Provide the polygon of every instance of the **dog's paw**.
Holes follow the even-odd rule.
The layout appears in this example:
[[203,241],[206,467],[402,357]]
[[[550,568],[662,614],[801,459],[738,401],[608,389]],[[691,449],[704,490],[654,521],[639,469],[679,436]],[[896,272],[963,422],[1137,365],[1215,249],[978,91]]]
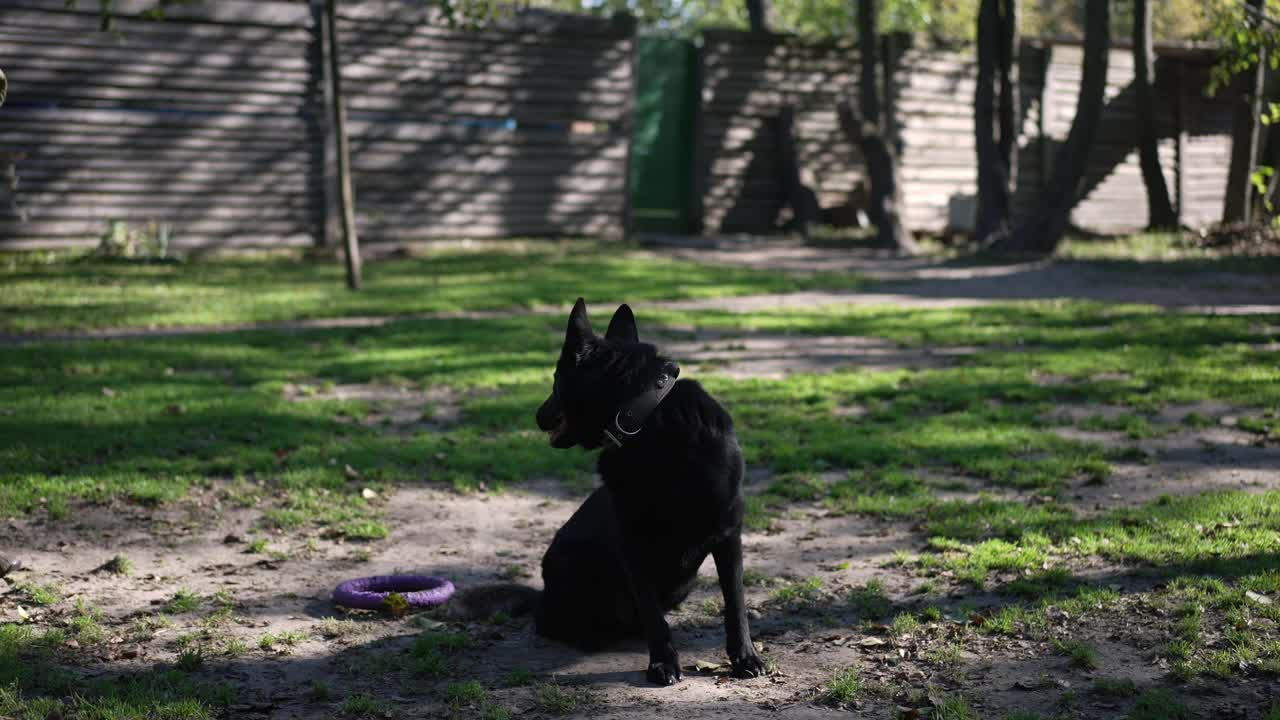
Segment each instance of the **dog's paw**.
[[681,681],[681,672],[677,660],[673,658],[669,660],[655,660],[651,661],[646,674],[647,680],[654,684],[664,686],[672,685]]
[[748,678],[761,677],[768,674],[766,663],[752,650],[736,658],[731,658],[732,673],[735,678]]

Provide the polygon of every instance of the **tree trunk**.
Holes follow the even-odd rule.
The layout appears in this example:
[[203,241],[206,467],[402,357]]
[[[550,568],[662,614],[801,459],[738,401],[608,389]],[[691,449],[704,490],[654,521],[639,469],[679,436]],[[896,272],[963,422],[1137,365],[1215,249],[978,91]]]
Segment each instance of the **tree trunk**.
[[1018,140],[1020,128],[1020,105],[1018,89],[1018,0],[1002,0],[1001,17],[1001,39],[999,65],[1000,80],[999,113],[1000,132],[999,136],[1000,156],[1005,166],[1007,187],[1010,193],[1016,188]]
[[[1224,223],[1251,220],[1254,192],[1250,177],[1254,169],[1258,153],[1261,107],[1266,66],[1265,49],[1258,47],[1259,63],[1237,77],[1242,96],[1237,106],[1233,127],[1233,140],[1223,219]],[[1261,13],[1263,5],[1263,0],[1247,0],[1249,6]]]
[[851,142],[859,146],[866,161],[870,183],[870,200],[869,215],[876,226],[879,240],[905,254],[918,254],[920,248],[904,227],[901,216],[901,186],[897,163],[885,134],[885,124],[879,91],[876,22],[877,13],[875,0],[858,0],[858,41],[860,57],[860,100],[859,114],[855,114],[847,102],[840,102],[837,111],[842,129]]
[[1178,228],[1178,218],[1172,204],[1158,154],[1158,137],[1155,124],[1154,100],[1152,91],[1153,67],[1153,52],[1151,32],[1152,10],[1149,0],[1133,0],[1133,51],[1135,76],[1134,83],[1136,108],[1137,142],[1142,173],[1148,200],[1148,228],[1154,230],[1169,230]]
[[1078,202],[1090,152],[1102,117],[1110,40],[1110,0],[1086,0],[1086,9],[1083,70],[1076,114],[1066,140],[1057,152],[1050,179],[1032,216],[994,244],[992,248],[995,252],[1049,254],[1055,250],[1068,226],[1071,211]]
[[754,33],[767,33],[768,29],[766,16],[767,10],[766,0],[745,0],[748,13],[750,31]]
[[341,88],[341,78],[335,0],[327,0],[325,17],[327,24],[326,30],[328,39],[330,80],[332,91],[332,104],[330,110],[337,141],[337,165],[346,268],[347,286],[352,290],[359,290],[362,284],[362,266],[354,215],[354,193],[352,185],[345,109]]
[[974,100],[975,142],[978,167],[977,213],[974,236],[981,245],[1005,231],[1010,216],[1009,185],[1003,154],[1002,142],[997,142],[995,122],[996,96],[995,77],[1002,41],[1000,34],[1000,0],[982,0],[979,8],[977,34],[978,65]]

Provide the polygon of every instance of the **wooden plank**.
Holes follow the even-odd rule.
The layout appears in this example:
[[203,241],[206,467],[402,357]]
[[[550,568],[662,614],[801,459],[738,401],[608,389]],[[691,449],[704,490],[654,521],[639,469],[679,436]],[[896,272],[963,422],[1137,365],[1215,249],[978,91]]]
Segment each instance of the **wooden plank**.
[[390,107],[406,108],[418,106],[430,107],[446,103],[477,103],[484,102],[518,104],[530,106],[572,104],[596,104],[611,117],[621,117],[624,113],[628,92],[602,91],[588,88],[578,89],[569,86],[554,90],[519,88],[490,88],[468,85],[438,85],[427,83],[376,83],[370,86],[362,86],[347,95],[353,100],[383,103]]
[[629,73],[612,71],[597,73],[582,73],[581,79],[529,74],[528,66],[510,65],[485,65],[483,69],[474,68],[412,66],[401,68],[389,68],[358,63],[344,67],[344,75],[357,82],[360,93],[377,94],[395,94],[404,85],[445,88],[462,86],[489,90],[534,89],[560,89],[571,81],[582,91],[612,93],[629,92],[631,80]]
[[291,114],[315,104],[315,99],[300,95],[247,92],[211,92],[198,89],[175,88],[114,87],[62,83],[48,84],[33,82],[14,86],[11,90],[12,99],[56,98],[61,101],[91,107],[130,103],[151,107],[178,108],[186,107],[215,109],[221,112],[236,113],[261,112],[268,108],[273,115]]
[[87,86],[110,88],[135,88],[155,93],[197,93],[201,95],[221,95],[229,99],[247,93],[288,98],[309,95],[312,89],[309,79],[301,77],[288,81],[261,80],[243,73],[225,73],[219,76],[192,77],[174,74],[173,70],[167,75],[134,74],[131,68],[116,68],[98,65],[87,67],[83,65],[79,68],[50,70],[35,68],[26,68],[19,77],[23,86],[33,88],[81,88]]
[[563,175],[551,177],[533,176],[529,178],[503,175],[497,176],[479,175],[469,176],[424,174],[417,177],[408,177],[386,173],[366,173],[360,178],[359,187],[362,196],[387,195],[398,194],[413,198],[430,193],[449,191],[471,193],[485,191],[497,193],[513,193],[532,190],[552,195],[567,192],[591,193],[599,195],[608,195],[622,192],[625,183],[620,175],[588,176]]
[[20,48],[6,50],[16,60],[49,55],[59,48],[70,48],[82,52],[102,53],[109,57],[116,57],[121,51],[142,52],[166,51],[183,54],[192,63],[208,54],[233,54],[263,62],[268,59],[284,64],[304,53],[308,45],[305,32],[301,32],[292,40],[279,36],[266,39],[248,39],[239,35],[238,28],[232,28],[223,38],[194,36],[186,32],[179,26],[158,24],[174,31],[168,34],[122,36],[113,32],[103,33],[92,27],[59,29],[55,31],[46,25],[42,30],[29,29],[6,23],[3,30],[13,45]]
[[[121,219],[134,222],[165,221],[164,218],[127,217],[113,218],[103,216],[95,219],[66,219],[43,221],[32,220],[24,222],[0,218],[0,238],[30,236],[86,236],[95,238],[103,232],[107,219]],[[230,221],[218,219],[175,222],[175,233],[180,237],[187,234],[212,236],[251,233],[278,234],[309,233],[308,221],[280,221],[244,220]]]
[[36,128],[29,126],[13,127],[0,125],[0,147],[37,145],[43,148],[92,148],[101,153],[105,144],[126,143],[130,149],[146,149],[156,152],[175,150],[195,150],[223,152],[243,151],[300,151],[308,148],[306,142],[294,136],[263,137],[251,136],[238,138],[221,135],[210,136],[180,132],[175,134],[139,133],[114,131],[110,128],[90,126],[89,131],[76,128]]
[[534,123],[568,123],[574,121],[609,122],[622,122],[626,118],[620,118],[617,107],[595,106],[585,102],[571,104],[535,101],[528,102],[449,100],[422,98],[411,104],[391,98],[375,98],[363,96],[349,97],[349,107],[351,112],[377,113],[398,116],[428,116],[434,119],[454,118],[469,119],[484,117],[501,119],[514,118],[519,121]]
[[535,56],[525,53],[497,48],[491,51],[459,52],[446,47],[418,50],[412,50],[391,46],[378,46],[367,48],[353,48],[344,53],[344,66],[356,66],[393,72],[413,68],[440,70],[452,68],[501,68],[523,67],[527,76],[562,74],[567,78],[609,76],[618,77],[622,71],[619,66],[626,60],[623,53],[602,54],[565,52],[550,56]]
[[[497,158],[453,159],[444,158],[432,167],[431,172],[442,174],[446,172],[459,175],[486,174],[541,175],[552,176],[565,173],[571,173],[581,176],[606,175],[621,171],[621,160],[595,159],[581,161],[570,159],[554,163],[539,159],[534,160]],[[366,162],[363,158],[353,157],[353,165],[359,178],[360,173],[371,172],[401,171],[412,177],[420,177],[428,170],[419,164],[398,160],[375,162]]]
[[493,227],[530,225],[554,228],[590,223],[607,227],[616,226],[618,221],[616,212],[603,213],[592,211],[557,213],[530,211],[496,214],[487,211],[479,212],[458,211],[445,213],[429,212],[415,213],[409,212],[393,215],[387,213],[369,214],[360,213],[356,220],[366,232],[373,234],[382,229],[405,229],[417,227],[450,226],[465,228],[489,226]]
[[[310,21],[309,12],[304,4],[266,0],[205,0],[204,2],[176,3],[165,8],[165,22],[177,22],[181,21],[211,23],[250,24],[291,27],[304,25]],[[96,8],[80,10],[88,5],[68,7],[65,0],[6,0],[6,10],[35,10],[64,15],[82,16],[96,20],[99,16]],[[128,22],[127,17],[140,15],[155,7],[155,0],[113,0],[112,10],[122,23]],[[146,23],[153,21],[143,20],[137,22]]]
[[30,147],[28,157],[22,163],[40,164],[46,162],[74,163],[80,159],[107,158],[139,162],[145,166],[158,162],[166,164],[208,160],[256,167],[263,163],[272,163],[285,158],[305,157],[306,147],[296,142],[292,145],[273,148],[237,148],[227,153],[212,153],[206,148],[174,148],[139,147],[125,144],[118,148],[106,150],[100,146],[44,143]]
[[108,218],[151,219],[175,222],[220,220],[244,224],[262,221],[309,221],[310,215],[305,207],[301,208],[278,206],[237,207],[214,203],[204,206],[161,206],[145,204],[103,203],[91,205],[71,205],[63,204],[30,208],[29,222],[36,222],[44,219],[65,220],[87,220]]
[[370,237],[371,242],[407,242],[465,238],[496,238],[516,236],[523,237],[554,237],[595,236],[616,230],[616,223],[601,219],[596,221],[576,223],[571,225],[553,225],[545,222],[527,221],[520,223],[491,223],[467,222],[454,225],[422,225],[415,227],[391,228],[373,228]]
[[446,46],[479,51],[504,48],[530,48],[549,55],[563,50],[587,53],[615,52],[633,41],[627,34],[608,34],[587,30],[571,31],[555,28],[536,31],[521,30],[508,31],[491,26],[477,30],[444,27],[427,23],[415,23],[397,19],[397,24],[369,23],[340,19],[339,28],[344,44],[350,43],[354,47],[395,46],[410,49]]
[[364,120],[352,120],[350,124],[352,138],[373,142],[392,142],[423,145],[438,143],[470,143],[485,146],[540,146],[560,148],[607,148],[626,141],[624,136],[617,132],[595,133],[570,133],[562,131],[550,131],[499,128],[489,128],[408,120],[401,122],[375,122]]
[[[254,45],[247,43],[242,47],[223,47],[196,55],[171,49],[101,48],[93,50],[93,55],[105,62],[128,63],[131,59],[139,64],[183,67],[193,63],[197,57],[200,65],[207,68],[299,70],[306,72],[306,57],[261,56],[253,52]],[[85,48],[63,42],[55,46],[41,46],[38,54],[30,53],[22,57],[47,58],[73,62],[84,60]],[[9,68],[20,68],[27,63],[19,57],[6,54],[0,56]]]
[[[203,248],[215,243],[219,249],[244,248],[260,248],[303,247],[313,244],[312,238],[306,234],[277,235],[258,233],[241,235],[198,235],[184,234],[171,240],[170,247],[181,250]],[[7,239],[0,235],[0,247],[9,250],[40,250],[85,248],[97,246],[98,238],[77,234],[67,237],[52,237]]]
[[305,32],[300,32],[291,38],[272,30],[270,36],[263,38],[245,38],[246,27],[229,27],[221,36],[192,33],[189,26],[156,23],[151,27],[166,28],[170,32],[135,33],[127,36],[114,32],[101,33],[96,26],[65,27],[57,28],[42,20],[32,20],[30,26],[20,23],[7,22],[1,27],[7,42],[5,53],[18,60],[47,55],[50,50],[61,47],[70,47],[86,52],[169,50],[179,48],[193,61],[207,53],[235,52],[254,55],[258,59],[272,58],[284,61],[297,58],[307,47]]
[[[289,177],[214,179],[195,180],[185,175],[179,178],[147,176],[122,178],[114,174],[65,176],[57,175],[39,177],[20,172],[21,186],[18,196],[21,202],[46,202],[55,197],[69,198],[78,193],[124,196],[131,195],[161,196],[177,198],[212,196],[235,197],[232,192],[253,198],[285,197],[315,192],[317,183],[300,176]],[[43,195],[47,195],[47,199],[39,199]]]
[[625,159],[626,148],[624,143],[616,143],[613,147],[605,149],[587,148],[582,149],[547,147],[514,147],[495,145],[487,147],[479,144],[453,145],[416,145],[413,149],[389,148],[380,143],[373,144],[362,141],[352,142],[353,151],[360,155],[362,161],[370,165],[381,164],[394,164],[406,162],[426,164],[490,158],[507,158],[561,162],[570,158],[577,160],[590,158],[621,161]]
[[4,127],[15,127],[24,122],[41,123],[48,127],[68,126],[77,123],[88,126],[128,128],[139,132],[162,128],[178,129],[184,132],[218,133],[293,134],[304,133],[306,127],[304,118],[274,115],[221,113],[217,114],[197,113],[181,113],[135,110],[80,108],[42,108],[12,107],[5,105]]
[[60,35],[79,43],[122,46],[179,38],[201,41],[217,39],[282,44],[306,44],[307,40],[307,25],[266,27],[247,25],[223,25],[188,22],[169,22],[141,21],[113,18],[111,30],[101,33],[97,15],[53,13],[42,11],[0,9],[0,22],[19,36]]
[[229,178],[263,176],[276,177],[288,174],[305,173],[310,165],[306,159],[295,155],[278,161],[266,163],[244,163],[226,159],[216,158],[195,161],[181,160],[169,163],[154,161],[146,163],[114,160],[110,157],[79,158],[72,160],[25,160],[19,167],[19,176],[33,175],[61,177],[73,171],[116,172],[122,173],[131,172],[154,178],[167,177],[177,178],[187,177],[193,173],[217,174],[221,178]]
[[235,218],[263,211],[273,211],[288,218],[301,217],[315,209],[315,201],[305,193],[266,192],[261,195],[243,195],[238,187],[231,186],[223,192],[207,192],[203,195],[166,193],[128,193],[100,192],[95,188],[80,188],[72,192],[24,192],[19,194],[19,205],[36,217],[80,217],[76,213],[91,213],[92,218],[111,211],[125,211],[134,215],[152,213],[175,217],[179,214],[206,217],[215,210]]
[[[87,67],[83,62],[68,58],[28,57],[23,74],[24,78],[42,79],[46,81],[78,75],[87,80],[93,80],[95,75],[123,72],[139,80],[148,78],[167,79],[175,75],[175,66],[155,65],[146,65],[124,60],[105,59],[95,55],[93,67]],[[198,66],[181,68],[181,76],[186,80],[244,86],[251,88],[268,85],[290,86],[299,91],[309,90],[313,82],[306,70],[294,70],[256,69],[250,77],[241,69]],[[34,73],[50,76],[46,78],[35,78]]]
[[[613,35],[627,37],[634,33],[634,25],[607,18],[600,18],[577,14],[559,13],[537,8],[519,9],[514,13],[506,13],[504,8],[498,8],[500,14],[477,32],[512,35],[554,34],[559,33],[606,36]],[[360,24],[386,32],[403,31],[407,25],[428,32],[444,33],[457,31],[447,27],[443,17],[435,6],[427,4],[412,4],[394,0],[361,0],[342,4],[338,15],[340,27],[345,24]]]

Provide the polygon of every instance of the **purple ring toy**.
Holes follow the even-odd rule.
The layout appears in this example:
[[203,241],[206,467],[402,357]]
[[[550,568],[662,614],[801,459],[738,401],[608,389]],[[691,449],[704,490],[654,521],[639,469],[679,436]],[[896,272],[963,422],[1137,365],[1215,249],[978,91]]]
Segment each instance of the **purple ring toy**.
[[342,582],[333,592],[333,601],[337,604],[353,608],[378,610],[385,607],[385,599],[391,593],[400,593],[410,606],[422,608],[440,605],[446,602],[455,591],[454,585],[447,579],[432,576],[410,575],[392,575],[361,578]]

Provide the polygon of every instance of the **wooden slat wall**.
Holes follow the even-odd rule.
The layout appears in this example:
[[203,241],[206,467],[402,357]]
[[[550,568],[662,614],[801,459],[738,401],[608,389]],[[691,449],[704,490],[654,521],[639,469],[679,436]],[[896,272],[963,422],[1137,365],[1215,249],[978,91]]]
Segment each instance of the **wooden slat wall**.
[[[1083,190],[1085,197],[1072,212],[1072,224],[1088,231],[1102,233],[1121,233],[1139,230],[1147,225],[1147,199],[1136,149],[1136,125],[1132,52],[1128,49],[1113,49],[1108,60],[1106,100],[1100,131],[1090,152]],[[1052,82],[1048,85],[1046,103],[1052,110],[1045,117],[1045,134],[1054,150],[1066,138],[1075,113],[1081,79],[1082,47],[1075,45],[1056,45],[1051,50],[1049,70]],[[1159,82],[1170,79],[1157,76],[1156,110],[1160,160],[1171,193],[1176,186],[1177,163],[1174,95],[1168,91],[1172,86],[1161,88]]]
[[[976,208],[977,179],[973,101],[976,85],[976,66],[972,51],[911,49],[902,55],[894,73],[899,90],[897,104],[902,145],[901,166],[905,222],[913,231],[934,233],[971,229]],[[1019,150],[1017,175],[1021,192],[1015,196],[1015,213],[1032,204],[1040,181],[1040,151],[1037,140],[1042,76],[1040,57],[1030,47],[1023,54],[1019,75],[1023,120],[1018,142]]]
[[1206,97],[1200,89],[1208,83],[1210,66],[1206,63],[1184,64],[1182,71],[1185,78],[1181,85],[1183,108],[1183,133],[1182,186],[1181,204],[1183,223],[1195,228],[1220,222],[1223,214],[1232,143],[1233,107],[1239,100],[1234,88],[1222,88],[1214,98]]
[[472,32],[445,28],[429,4],[368,0],[339,5],[339,29],[348,113],[358,223],[363,237],[370,240],[555,234],[616,235],[622,230],[630,126],[631,64],[634,27],[604,19],[527,11]]
[[113,218],[138,226],[154,221],[172,224],[175,244],[189,246],[310,242],[316,235],[323,200],[318,82],[309,59],[315,48],[310,10],[305,3],[223,0],[174,6],[161,23],[132,18],[155,3],[144,0],[115,0],[114,9],[120,13],[110,32],[100,32],[97,3],[81,2],[69,8],[64,0],[8,0],[0,5],[0,63],[10,78],[9,98],[0,113],[0,161],[17,157],[17,211],[10,205],[7,188],[0,187],[0,247],[80,245],[93,242]]
[[[838,133],[831,110],[841,90],[856,98],[857,48],[829,43],[803,43],[783,35],[762,38],[743,33],[714,31],[705,34],[704,59],[702,197],[707,231],[769,232],[785,218],[783,190],[775,169],[777,150],[774,127],[780,108],[788,102],[797,108],[796,134],[804,177],[829,212],[848,202],[848,192],[865,177],[860,156]],[[900,141],[905,222],[912,231],[933,232],[971,228],[976,197],[976,168],[972,106],[976,69],[972,50],[928,49],[909,49],[900,56],[894,72]],[[1194,57],[1161,59],[1157,67],[1157,110],[1161,160],[1172,193],[1178,174],[1176,96],[1182,91],[1187,128],[1182,170],[1184,221],[1197,226],[1220,218],[1230,138],[1230,98],[1202,96],[1209,59]],[[1104,233],[1132,232],[1146,225],[1146,198],[1135,146],[1132,55],[1128,49],[1118,48],[1109,57],[1107,104],[1097,145],[1091,152],[1083,200],[1073,213],[1073,222],[1085,230]],[[1064,43],[1045,48],[1025,42],[1019,72],[1022,114],[1014,213],[1021,218],[1036,207],[1055,151],[1066,136],[1075,112],[1081,72],[1082,48]],[[1179,86],[1179,64],[1185,74]]]
[[786,36],[759,37],[735,31],[710,31],[704,34],[703,56],[702,139],[699,161],[699,186],[704,214],[703,223],[708,232],[770,231],[787,217],[783,207],[783,190],[777,174],[777,119],[784,104],[794,108],[794,133],[804,182],[815,191],[823,208],[844,206],[864,176],[860,154],[843,136],[836,122],[835,107],[841,93],[856,93],[857,54],[849,46],[835,43],[805,43]]

